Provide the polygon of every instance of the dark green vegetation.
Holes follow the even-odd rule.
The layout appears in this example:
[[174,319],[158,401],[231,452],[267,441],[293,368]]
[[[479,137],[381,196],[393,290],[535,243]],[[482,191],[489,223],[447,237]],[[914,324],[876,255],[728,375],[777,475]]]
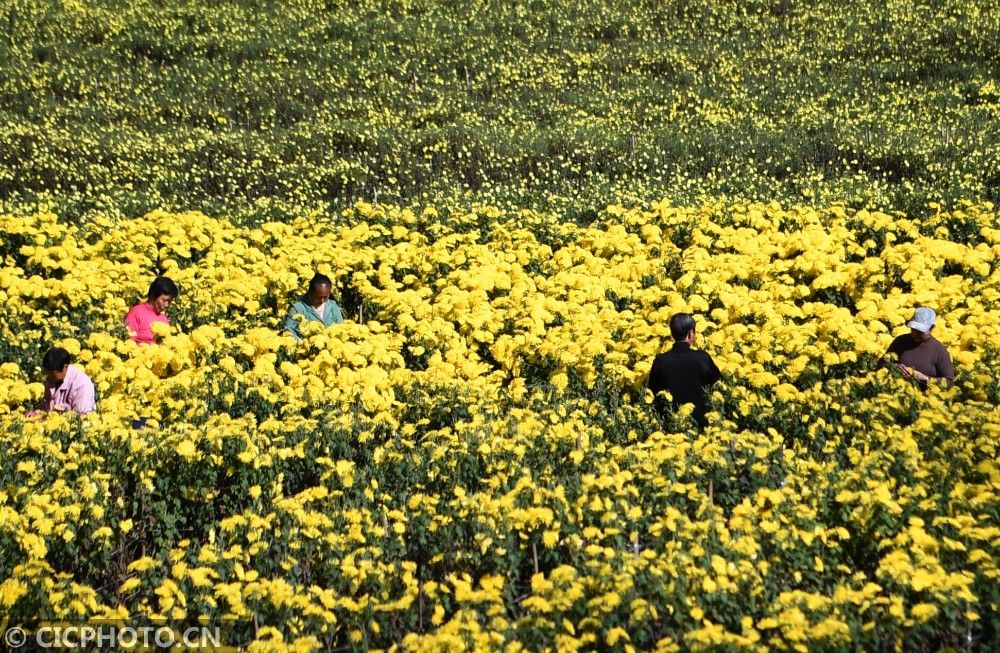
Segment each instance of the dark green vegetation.
[[136,215],[160,206],[263,219],[343,206],[358,199],[414,204],[440,199],[557,209],[580,221],[609,203],[667,198],[684,204],[708,196],[893,208],[921,214],[929,201],[1000,199],[1000,80],[1000,15],[989,0],[934,2],[759,1],[413,2],[95,2],[4,0],[0,10],[0,209],[20,211],[46,206],[71,219],[102,213]]

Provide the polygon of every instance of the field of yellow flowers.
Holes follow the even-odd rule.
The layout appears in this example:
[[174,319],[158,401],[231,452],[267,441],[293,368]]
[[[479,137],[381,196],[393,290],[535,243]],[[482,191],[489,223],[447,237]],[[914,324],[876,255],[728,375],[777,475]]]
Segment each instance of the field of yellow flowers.
[[[922,219],[846,208],[717,203],[685,208],[663,201],[644,208],[609,206],[589,227],[536,211],[430,205],[418,210],[358,204],[342,212],[250,227],[196,213],[155,212],[133,220],[97,218],[74,227],[50,214],[0,215],[0,614],[5,619],[151,619],[175,625],[228,619],[234,644],[256,650],[397,649],[712,650],[988,650],[1000,635],[1000,464],[1000,384],[995,371],[1000,335],[1000,215],[991,204],[964,203]],[[653,355],[669,346],[668,316],[681,309],[698,315],[702,341],[722,369],[708,429],[700,435],[683,414],[660,425],[643,386]],[[956,387],[922,392],[877,365],[916,304],[935,306],[941,317],[935,332],[956,361]],[[40,354],[55,343],[70,349],[97,385],[98,413],[25,422],[23,415],[41,396]],[[343,326],[309,332],[301,344],[278,332],[279,320],[315,269],[329,274],[348,319]],[[125,337],[121,318],[159,270],[182,288],[159,346],[138,347]]]
[[922,216],[929,201],[1000,200],[1000,20],[995,0],[890,0],[875,2],[764,0],[466,0],[285,0],[277,2],[108,0],[3,0],[0,11],[0,212],[51,210],[62,216],[139,216],[156,209],[195,210],[222,217],[284,219],[329,206],[336,212],[358,200],[407,206],[482,203],[510,210],[539,207],[587,222],[609,204],[641,205],[667,198],[679,205],[698,205],[704,197],[825,206],[835,203]]
[[[37,619],[224,626],[224,643],[245,650],[759,650],[994,651],[1000,638],[1000,381],[995,370],[1000,351],[1000,16],[991,0],[851,2],[768,0],[467,0],[285,0],[279,3],[86,0],[3,0],[0,20],[0,628]],[[644,384],[654,355],[670,346],[667,320],[678,310],[696,314],[701,341],[723,371],[704,433],[684,413],[660,422]],[[939,311],[936,333],[956,361],[956,385],[922,391],[880,366],[881,354],[919,304]],[[67,348],[96,383],[97,413],[24,420],[42,394],[41,356],[55,344]],[[277,328],[315,270],[331,275],[347,323],[295,341]],[[182,290],[156,346],[136,347],[121,322],[157,273],[173,277]]]

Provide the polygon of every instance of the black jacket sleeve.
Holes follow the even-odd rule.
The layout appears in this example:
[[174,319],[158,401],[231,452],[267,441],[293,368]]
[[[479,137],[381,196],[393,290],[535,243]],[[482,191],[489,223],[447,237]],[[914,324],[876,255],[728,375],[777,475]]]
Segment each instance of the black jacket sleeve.
[[720,371],[709,354],[704,353],[706,366],[706,385],[711,385],[717,382],[721,379],[721,373]]
[[659,369],[658,360],[654,359],[647,382],[647,387],[652,391],[654,395],[666,389],[666,385],[664,376],[661,369]]

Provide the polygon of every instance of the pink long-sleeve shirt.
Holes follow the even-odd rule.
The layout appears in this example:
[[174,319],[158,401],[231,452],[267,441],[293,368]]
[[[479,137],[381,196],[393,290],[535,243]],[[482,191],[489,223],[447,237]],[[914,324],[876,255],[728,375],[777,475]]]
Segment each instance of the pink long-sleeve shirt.
[[155,336],[152,331],[151,327],[154,322],[162,322],[169,325],[170,321],[166,315],[162,314],[157,314],[148,303],[143,302],[132,307],[125,317],[125,323],[127,328],[133,334],[133,340],[139,344],[151,344],[155,342]]
[[83,370],[73,365],[69,365],[64,378],[61,383],[45,380],[45,390],[39,409],[44,411],[63,410],[74,411],[81,414],[89,413],[95,411],[95,391],[93,383]]

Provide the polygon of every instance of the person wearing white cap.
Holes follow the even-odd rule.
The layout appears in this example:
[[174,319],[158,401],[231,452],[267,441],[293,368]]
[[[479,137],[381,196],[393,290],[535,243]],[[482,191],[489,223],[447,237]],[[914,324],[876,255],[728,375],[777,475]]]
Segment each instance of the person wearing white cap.
[[916,309],[911,320],[906,324],[910,329],[910,333],[898,336],[891,343],[886,353],[886,357],[896,356],[896,369],[907,379],[913,380],[925,387],[932,377],[939,379],[950,388],[954,383],[954,371],[950,354],[941,342],[936,339],[931,333],[936,321],[936,315],[933,309],[926,307],[921,307]]

